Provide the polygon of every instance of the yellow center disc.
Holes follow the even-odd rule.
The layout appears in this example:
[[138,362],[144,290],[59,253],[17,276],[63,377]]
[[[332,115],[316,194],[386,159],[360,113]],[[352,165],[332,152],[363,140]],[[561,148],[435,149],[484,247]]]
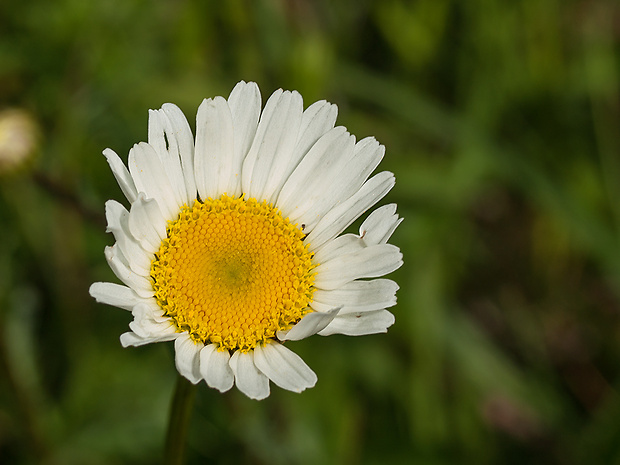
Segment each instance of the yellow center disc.
[[168,224],[167,236],[151,264],[151,275],[156,298],[166,315],[172,319],[180,331],[187,331],[194,340],[206,343],[215,343],[222,349],[247,351],[275,336],[277,331],[288,329],[303,317],[312,298],[314,277],[312,255],[303,241],[304,235],[300,228],[283,218],[279,211],[265,202],[259,203],[254,199],[232,198],[225,195],[215,200],[195,201],[192,207],[182,206],[179,218]]

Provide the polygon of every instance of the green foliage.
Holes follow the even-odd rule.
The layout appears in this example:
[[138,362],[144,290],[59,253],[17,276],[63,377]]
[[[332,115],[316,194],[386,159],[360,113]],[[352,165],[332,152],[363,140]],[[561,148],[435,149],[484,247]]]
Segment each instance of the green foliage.
[[358,338],[316,336],[293,347],[319,375],[318,385],[301,396],[275,388],[267,400],[255,403],[234,390],[224,395],[200,385],[189,437],[188,463],[281,464],[620,463],[620,362],[620,54],[619,7],[616,1],[547,0],[289,1],[32,1],[0,4],[0,106],[29,110],[41,127],[41,142],[34,165],[0,179],[0,462],[13,464],[151,464],[160,461],[175,373],[170,343],[123,350],[117,340],[130,320],[129,313],[95,304],[86,291],[92,281],[116,281],[103,259],[103,247],[113,239],[104,233],[103,202],[121,195],[100,151],[108,146],[124,156],[134,142],[147,138],[147,110],[169,101],[179,104],[191,121],[202,98],[227,94],[239,79],[258,81],[265,99],[275,88],[298,89],[308,103],[324,98],[339,105],[339,122],[360,138],[373,135],[388,148],[382,168],[396,172],[397,185],[387,198],[405,219],[393,238],[405,255],[405,265],[392,276],[401,286],[395,324],[387,334]]

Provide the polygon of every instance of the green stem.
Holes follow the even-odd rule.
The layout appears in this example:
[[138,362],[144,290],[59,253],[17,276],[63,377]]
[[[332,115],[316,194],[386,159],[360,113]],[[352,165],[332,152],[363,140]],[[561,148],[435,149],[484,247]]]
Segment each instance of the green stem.
[[169,419],[164,455],[164,465],[180,465],[184,463],[185,450],[187,433],[192,412],[193,401],[195,396],[195,385],[179,374],[177,380],[174,395],[172,401]]
[[0,375],[6,383],[14,396],[15,407],[19,414],[19,417],[24,424],[28,442],[30,446],[28,450],[36,459],[37,463],[43,462],[47,454],[47,447],[42,433],[40,427],[39,415],[37,413],[37,405],[32,398],[30,390],[26,388],[14,371],[11,362],[6,345],[3,331],[0,331]]

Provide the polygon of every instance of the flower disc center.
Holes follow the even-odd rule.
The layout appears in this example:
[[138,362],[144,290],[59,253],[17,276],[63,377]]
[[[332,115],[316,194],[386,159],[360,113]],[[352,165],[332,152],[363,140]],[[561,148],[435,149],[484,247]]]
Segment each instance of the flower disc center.
[[314,278],[312,256],[303,240],[304,233],[265,201],[259,203],[254,199],[232,198],[225,195],[218,199],[194,202],[192,207],[183,206],[178,219],[168,223],[167,236],[151,264],[151,274],[157,302],[181,331],[187,331],[194,340],[207,344],[214,343],[223,349],[248,351],[276,336],[276,331],[288,329],[303,317],[312,298]]

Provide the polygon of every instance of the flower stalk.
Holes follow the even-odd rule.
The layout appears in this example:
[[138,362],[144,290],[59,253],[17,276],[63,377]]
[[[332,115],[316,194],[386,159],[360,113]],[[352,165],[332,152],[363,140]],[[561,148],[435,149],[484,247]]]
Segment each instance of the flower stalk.
[[196,390],[196,386],[179,374],[177,380],[171,406],[164,454],[164,464],[169,465],[179,465],[184,463],[187,434],[191,417],[194,399]]

